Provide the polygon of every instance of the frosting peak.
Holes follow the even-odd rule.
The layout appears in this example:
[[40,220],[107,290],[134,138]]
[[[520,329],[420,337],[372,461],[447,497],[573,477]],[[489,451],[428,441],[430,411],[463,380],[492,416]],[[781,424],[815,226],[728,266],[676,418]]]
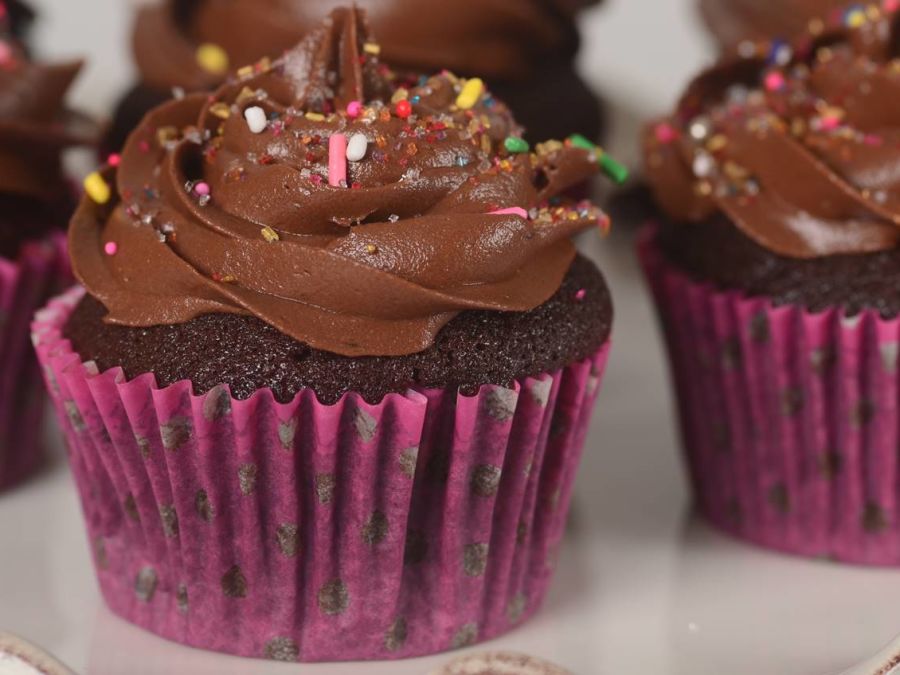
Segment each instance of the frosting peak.
[[762,246],[781,256],[800,258],[883,251],[900,244],[900,163],[897,152],[900,136],[900,69],[897,47],[900,42],[900,25],[897,10],[873,4],[851,6],[829,28],[804,35],[792,43],[776,42],[747,43],[741,47],[741,56],[726,59],[694,80],[673,117],[650,128],[645,137],[646,173],[659,202],[674,220],[700,221],[722,211],[741,231]]
[[54,64],[37,63],[31,60],[23,43],[19,41],[23,23],[30,17],[30,13],[22,3],[0,4],[0,115],[0,193],[37,198],[54,198],[67,191],[61,168],[61,153],[68,146],[89,143],[95,136],[96,129],[85,117],[66,108],[65,97],[81,67],[81,62]]
[[362,12],[341,8],[282,58],[245,67],[212,95],[194,95],[173,101],[151,113],[129,139],[116,172],[117,196],[102,206],[85,199],[71,224],[70,241],[75,274],[109,310],[107,321],[134,326],[179,323],[211,311],[253,314],[291,336],[314,347],[350,356],[410,354],[428,348],[440,328],[463,309],[525,311],[540,305],[556,291],[576,252],[568,237],[608,220],[595,206],[562,201],[558,196],[596,171],[602,151],[552,141],[530,152],[507,108],[488,94],[479,79],[461,80],[446,72],[429,78],[403,79],[381,65]]

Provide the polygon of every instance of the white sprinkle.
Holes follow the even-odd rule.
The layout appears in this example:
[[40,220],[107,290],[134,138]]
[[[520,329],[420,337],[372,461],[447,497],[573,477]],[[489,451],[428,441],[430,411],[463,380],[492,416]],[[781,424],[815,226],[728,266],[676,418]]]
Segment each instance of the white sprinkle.
[[701,177],[707,177],[712,173],[715,167],[715,161],[712,156],[704,152],[699,152],[696,156],[693,162],[693,170],[696,176]]
[[349,138],[346,149],[346,158],[348,161],[355,162],[363,159],[367,151],[368,143],[366,136],[360,133],[356,133]]
[[694,120],[689,127],[689,132],[692,138],[699,141],[704,139],[710,134],[710,124],[709,120],[703,117],[701,117]]
[[262,133],[266,129],[267,123],[267,118],[264,110],[258,106],[253,106],[248,108],[244,112],[244,116],[250,130],[254,134]]

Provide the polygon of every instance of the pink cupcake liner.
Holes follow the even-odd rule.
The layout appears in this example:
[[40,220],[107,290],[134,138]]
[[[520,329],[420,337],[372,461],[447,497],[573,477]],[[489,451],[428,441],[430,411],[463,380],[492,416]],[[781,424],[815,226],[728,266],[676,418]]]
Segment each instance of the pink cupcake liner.
[[289,404],[277,403],[268,389],[237,401],[224,385],[197,397],[187,381],[159,389],[152,374],[126,380],[120,368],[98,374],[95,363],[82,363],[60,331],[83,291],[76,288],[51,302],[33,324],[35,344],[68,442],[70,463],[80,492],[102,593],[113,612],[162,636],[184,644],[241,655],[305,661],[401,658],[438,652],[484,640],[512,629],[537,609],[547,589],[563,530],[574,478],[608,349],[558,372],[516,382],[514,387],[483,386],[473,397],[436,389],[388,395],[375,406],[350,393],[335,405],[321,405],[310,390],[302,392]]
[[693,281],[667,262],[655,244],[656,227],[649,227],[639,243],[639,253],[657,303],[668,346],[688,466],[700,511],[716,526],[742,539],[784,552],[862,564],[900,565],[900,444],[898,348],[900,341],[900,319],[886,320],[870,310],[848,319],[840,308],[814,313],[795,305],[775,306],[767,298],[754,298]]
[[40,370],[29,341],[30,323],[35,311],[50,297],[72,282],[65,249],[65,237],[59,233],[43,240],[25,243],[16,260],[0,258],[0,489],[9,487],[19,482],[36,469],[42,459],[41,436],[41,421],[45,396]]

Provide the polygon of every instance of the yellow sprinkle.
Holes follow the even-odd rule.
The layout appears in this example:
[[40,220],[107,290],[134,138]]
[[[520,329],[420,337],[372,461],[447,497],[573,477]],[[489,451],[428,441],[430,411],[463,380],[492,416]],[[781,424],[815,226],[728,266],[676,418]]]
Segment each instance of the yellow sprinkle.
[[479,78],[472,78],[466,81],[456,101],[456,105],[460,108],[466,110],[471,109],[478,101],[484,90],[484,82]]
[[373,254],[377,253],[378,249],[374,244],[367,244],[366,246],[366,250],[369,254]]
[[305,118],[310,121],[320,122],[325,120],[325,116],[323,114],[311,112],[305,113]]
[[252,65],[247,65],[238,69],[237,72],[238,77],[242,79],[251,76],[253,73],[254,69]]
[[217,117],[224,119],[229,118],[231,113],[230,106],[222,102],[218,102],[210,106],[210,112]]
[[368,54],[374,55],[376,56],[380,54],[381,50],[381,46],[376,43],[365,43],[363,46],[363,51]]
[[95,171],[88,175],[84,181],[84,188],[89,197],[97,204],[105,204],[111,199],[111,189],[100,173]]
[[407,89],[401,87],[396,90],[392,96],[391,103],[395,104],[401,101],[408,99],[409,93]]
[[866,15],[864,11],[860,10],[853,10],[847,14],[846,21],[847,25],[852,28],[857,28],[866,23]]
[[196,52],[196,59],[201,68],[215,75],[223,75],[228,71],[229,63],[229,59],[227,54],[224,49],[217,45],[212,43],[204,43],[199,46]]
[[167,126],[158,127],[156,134],[159,145],[164,146],[170,142],[177,140],[179,136],[179,131],[177,127],[169,125]]
[[264,226],[261,230],[261,233],[263,237],[267,242],[272,243],[281,239],[275,230],[268,226]]
[[244,86],[236,98],[236,104],[241,105],[247,101],[256,98],[257,96],[256,92],[252,90],[248,87]]

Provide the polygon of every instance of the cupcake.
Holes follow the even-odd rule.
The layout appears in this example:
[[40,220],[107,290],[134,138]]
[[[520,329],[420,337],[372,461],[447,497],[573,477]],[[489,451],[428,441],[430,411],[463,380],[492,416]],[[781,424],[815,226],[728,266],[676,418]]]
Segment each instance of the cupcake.
[[[574,59],[580,43],[575,22],[577,11],[600,0],[528,0],[516,4],[493,0],[468,7],[440,1],[362,0],[356,4],[368,11],[374,31],[380,36],[383,60],[400,71],[435,72],[445,67],[460,75],[478,75],[486,79],[495,95],[508,103],[532,139],[561,138],[577,132],[596,139],[600,133],[601,113],[598,101],[574,69]],[[211,89],[221,83],[231,64],[238,65],[281,54],[317,25],[320,17],[341,3],[337,0],[162,0],[139,11],[134,28],[133,50],[141,81],[119,102],[107,140],[108,151],[116,151],[147,110],[171,98],[173,88],[190,92]]]
[[900,77],[893,56],[900,24],[896,13],[871,6],[852,20],[832,25],[817,36],[801,37],[776,65],[764,46],[755,57],[722,63],[694,80],[673,117],[649,129],[645,143],[647,175],[660,208],[660,221],[646,232],[640,251],[668,340],[686,453],[700,511],[719,528],[762,546],[793,553],[859,563],[894,565],[900,563],[900,508],[897,485],[900,309],[900,117],[895,110]]
[[0,4],[0,488],[7,487],[29,474],[40,463],[39,432],[43,398],[41,379],[29,342],[29,323],[36,309],[46,302],[50,296],[71,283],[63,248],[63,230],[75,204],[74,190],[64,176],[60,158],[65,148],[90,141],[91,129],[84,117],[65,108],[65,95],[81,66],[77,62],[51,65],[33,62],[22,39],[32,14],[20,3]]
[[[833,21],[836,13],[849,5],[848,0],[699,0],[700,13],[709,29],[723,48],[735,47],[744,41],[777,38],[787,38],[808,29],[816,31],[824,29],[827,21]],[[886,0],[885,6],[890,5],[893,0]]]
[[609,223],[597,208],[562,196],[611,160],[579,138],[539,145],[531,153],[508,109],[477,78],[396,76],[380,64],[360,10],[340,9],[281,58],[243,67],[214,93],[177,98],[150,113],[130,137],[116,167],[104,170],[72,220],[69,242],[74,272],[83,285],[52,302],[33,323],[34,337],[70,450],[70,462],[82,500],[101,589],[112,611],[162,636],[185,644],[237,654],[292,661],[400,658],[460,647],[506,632],[536,611],[549,584],[592,407],[606,357],[612,312],[608,290],[595,265],[575,253],[570,236]]

